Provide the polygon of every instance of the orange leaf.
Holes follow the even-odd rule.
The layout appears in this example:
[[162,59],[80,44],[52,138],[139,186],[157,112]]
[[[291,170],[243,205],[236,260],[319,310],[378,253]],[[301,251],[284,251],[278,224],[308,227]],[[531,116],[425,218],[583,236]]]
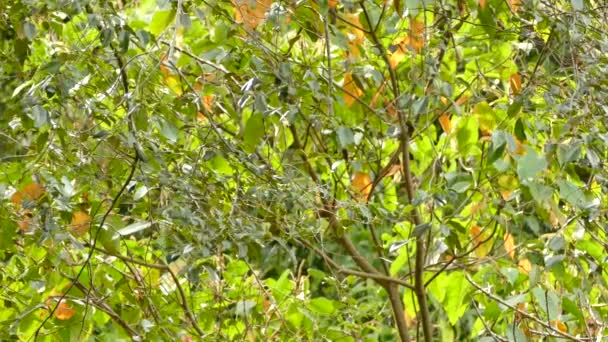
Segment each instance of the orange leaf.
[[531,270],[532,266],[530,262],[527,258],[523,258],[519,260],[518,265],[520,271],[524,273],[529,274],[530,270]]
[[470,216],[474,216],[475,214],[481,210],[483,210],[486,206],[484,202],[479,202],[471,206],[470,212]]
[[238,23],[243,23],[246,29],[250,30],[254,30],[260,23],[265,17],[266,12],[270,7],[272,3],[272,0],[232,0],[232,2],[235,7],[235,21]]
[[483,9],[481,10],[485,9],[485,8],[487,4],[487,0],[479,0],[479,5],[480,9]]
[[511,259],[515,259],[515,244],[513,236],[509,233],[507,231],[504,236],[504,247]]
[[80,211],[73,213],[70,230],[74,235],[79,236],[83,236],[89,231],[91,222],[91,217],[87,213]]
[[356,14],[348,14],[344,16],[344,17],[347,22],[350,23],[345,31],[348,40],[348,44],[349,52],[350,56],[357,58],[360,56],[360,52],[359,48],[363,43],[365,39],[365,32],[358,28],[362,27],[362,26],[359,20],[359,16]]
[[442,114],[439,118],[439,122],[443,130],[446,134],[449,134],[451,131],[451,122],[450,118],[448,114]]
[[398,115],[396,107],[393,101],[391,101],[385,100],[384,103],[385,109],[389,116],[393,118],[397,118],[397,114]]
[[23,200],[30,201],[34,201],[39,199],[46,192],[43,186],[37,183],[30,183],[22,188],[22,189],[14,193],[11,197],[11,201],[14,205],[18,206],[22,205]]
[[22,212],[22,219],[16,221],[20,230],[23,232],[27,232],[30,231],[30,227],[32,220],[32,215],[30,211],[26,210],[25,210],[23,211]]
[[214,100],[214,96],[212,95],[205,95],[203,96],[202,96],[201,100],[204,107],[207,111],[207,112],[211,112],[212,110]]
[[519,94],[522,88],[521,87],[521,76],[519,73],[515,73],[510,76],[509,81],[512,94],[513,95],[515,96]]
[[500,194],[503,199],[504,200],[506,201],[510,199],[513,192],[514,191],[508,190],[500,190]]
[[367,200],[371,192],[372,181],[370,177],[367,173],[361,172],[356,172],[353,177],[351,182],[351,186],[352,186],[356,193],[356,200],[361,202]]
[[390,67],[394,69],[398,66],[401,61],[405,58],[405,54],[403,48],[399,45],[397,45],[396,50],[390,54],[389,61]]
[[514,13],[518,12],[521,5],[521,0],[509,0],[507,1],[510,7],[512,12]]
[[345,91],[344,98],[345,103],[349,108],[356,100],[356,99],[363,95],[363,91],[359,88],[352,78],[352,74],[350,72],[346,72],[344,78],[344,82],[343,87]]
[[163,54],[160,59],[160,66],[159,66],[161,74],[166,78],[169,77],[170,73],[170,71],[168,67],[164,64],[168,61],[168,56],[165,54]]
[[424,38],[425,30],[425,26],[423,22],[414,18],[410,18],[410,22],[409,37],[408,45],[415,51],[419,53],[424,46],[425,42]]
[[330,8],[335,9],[337,6],[339,2],[339,0],[328,0],[328,4]]
[[463,95],[456,100],[456,104],[459,106],[461,106],[466,103],[469,98],[467,95]]
[[55,311],[55,317],[59,320],[68,320],[70,319],[74,316],[76,312],[69,304],[64,301],[66,300],[62,300],[58,305],[56,310]]

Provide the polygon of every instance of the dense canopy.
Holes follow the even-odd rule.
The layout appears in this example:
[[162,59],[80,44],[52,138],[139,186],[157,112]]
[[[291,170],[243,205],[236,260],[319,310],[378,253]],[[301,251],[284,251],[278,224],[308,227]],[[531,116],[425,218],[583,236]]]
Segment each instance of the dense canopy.
[[243,341],[451,341],[602,340],[608,320],[608,232],[608,6],[600,0],[142,0],[7,0],[0,8],[0,340],[41,341]]

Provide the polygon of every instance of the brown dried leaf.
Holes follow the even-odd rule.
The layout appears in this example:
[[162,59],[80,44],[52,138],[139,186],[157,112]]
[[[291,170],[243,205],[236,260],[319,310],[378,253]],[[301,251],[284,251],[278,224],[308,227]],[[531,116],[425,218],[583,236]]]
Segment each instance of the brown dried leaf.
[[11,196],[11,202],[17,206],[21,206],[23,200],[32,201],[38,200],[46,192],[43,186],[37,183],[31,183],[26,185],[16,192]]
[[70,226],[70,230],[74,235],[78,236],[82,236],[86,234],[90,230],[91,218],[87,213],[80,211],[73,213],[72,220]]
[[265,15],[272,3],[272,0],[232,0],[232,2],[235,7],[235,21],[238,23],[243,23],[246,29],[250,30],[254,30],[261,22],[265,17]]

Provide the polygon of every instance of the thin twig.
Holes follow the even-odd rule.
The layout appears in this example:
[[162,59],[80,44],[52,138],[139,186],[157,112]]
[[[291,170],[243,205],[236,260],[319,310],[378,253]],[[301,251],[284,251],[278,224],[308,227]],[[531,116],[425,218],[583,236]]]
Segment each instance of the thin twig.
[[589,340],[586,338],[576,337],[570,334],[561,331],[552,326],[548,323],[532,315],[527,312],[516,307],[510,304],[486,290],[481,286],[473,281],[468,274],[464,273],[466,280],[478,290],[486,295],[486,296],[502,305],[507,307],[515,311],[519,314],[541,325],[553,333],[567,339],[574,341]]

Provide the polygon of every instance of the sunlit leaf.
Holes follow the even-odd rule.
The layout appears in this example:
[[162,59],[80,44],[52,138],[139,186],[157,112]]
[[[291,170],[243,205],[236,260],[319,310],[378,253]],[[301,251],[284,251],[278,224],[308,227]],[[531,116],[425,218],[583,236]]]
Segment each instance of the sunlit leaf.
[[518,267],[520,271],[526,274],[530,274],[529,273],[532,268],[531,262],[526,258],[521,258],[518,263]]
[[513,237],[511,233],[507,232],[508,233],[505,233],[503,238],[504,240],[504,247],[507,253],[511,258],[511,259],[515,259],[515,242]]

